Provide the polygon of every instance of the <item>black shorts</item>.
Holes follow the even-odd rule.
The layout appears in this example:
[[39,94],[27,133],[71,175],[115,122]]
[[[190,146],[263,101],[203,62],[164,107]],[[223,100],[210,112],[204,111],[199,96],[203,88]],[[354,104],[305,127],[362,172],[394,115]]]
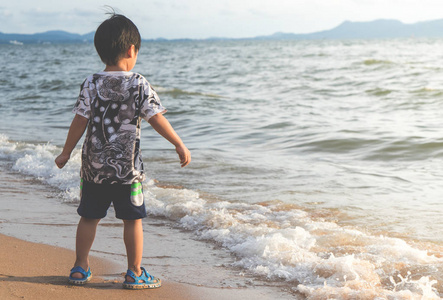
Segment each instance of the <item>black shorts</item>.
[[144,203],[143,191],[141,183],[133,183],[132,185],[114,184],[98,184],[82,180],[80,193],[81,197],[81,201],[77,211],[80,216],[93,219],[100,219],[105,217],[112,202],[114,207],[116,218],[127,220],[133,220],[146,217],[146,211]]

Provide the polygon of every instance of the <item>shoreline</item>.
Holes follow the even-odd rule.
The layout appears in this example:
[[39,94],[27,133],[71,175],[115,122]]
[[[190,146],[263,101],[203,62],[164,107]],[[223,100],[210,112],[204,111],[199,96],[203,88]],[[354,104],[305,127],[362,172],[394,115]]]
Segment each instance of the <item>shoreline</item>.
[[128,297],[135,299],[155,299],[194,300],[204,299],[219,300],[246,299],[264,300],[271,299],[276,295],[281,299],[297,299],[292,295],[286,294],[279,288],[264,287],[260,285],[249,285],[239,284],[239,280],[248,280],[232,270],[212,265],[208,259],[215,256],[224,259],[233,259],[228,256],[222,258],[212,245],[192,240],[187,233],[172,229],[168,223],[148,217],[144,222],[145,246],[143,265],[150,272],[162,280],[162,287],[157,289],[132,291],[123,289],[122,284],[126,270],[123,241],[116,237],[122,226],[113,216],[113,211],[108,212],[108,217],[100,223],[90,257],[93,279],[82,287],[69,285],[67,279],[75,257],[74,247],[76,225],[79,219],[75,211],[77,204],[61,203],[54,190],[34,178],[13,172],[0,163],[0,230],[0,299],[78,299],[82,297],[94,297],[98,299],[124,299]]
[[136,299],[204,300],[208,299],[215,300],[249,299],[261,300],[272,299],[272,295],[259,290],[247,289],[213,288],[201,286],[195,286],[176,282],[162,278],[162,286],[156,289],[128,290],[121,288],[125,273],[121,271],[121,266],[109,260],[90,255],[90,263],[93,274],[92,279],[85,286],[76,286],[68,284],[68,276],[75,255],[74,251],[55,246],[30,242],[4,235],[0,233],[0,298],[5,300],[18,298],[38,300],[55,299],[76,299],[87,298],[115,300],[130,298]]

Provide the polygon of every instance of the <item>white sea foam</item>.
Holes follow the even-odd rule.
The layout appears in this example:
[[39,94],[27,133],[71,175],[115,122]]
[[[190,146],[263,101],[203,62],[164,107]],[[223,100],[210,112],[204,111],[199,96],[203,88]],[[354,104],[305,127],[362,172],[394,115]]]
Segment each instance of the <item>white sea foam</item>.
[[[436,275],[443,266],[443,259],[430,254],[426,251],[401,239],[367,233],[355,228],[349,228],[312,217],[308,212],[291,205],[277,202],[257,204],[223,201],[212,201],[201,198],[198,192],[186,189],[158,188],[152,180],[144,184],[147,209],[150,214],[167,218],[176,222],[177,226],[193,232],[198,238],[216,243],[230,251],[237,258],[234,266],[248,270],[251,274],[272,280],[285,281],[297,293],[302,294],[309,299],[439,299],[439,293],[442,289],[440,275]],[[54,165],[54,158],[62,149],[50,144],[39,145],[11,142],[6,136],[0,135],[0,158],[12,161],[14,170],[34,177],[60,190],[65,201],[78,201],[78,172],[80,165],[80,151],[76,150],[68,164],[61,171]]]
[[[247,269],[256,275],[265,276],[272,280],[285,280],[293,284],[297,291],[312,299],[352,299],[439,299],[437,290],[434,286],[439,283],[428,275],[437,271],[436,266],[442,267],[443,260],[413,246],[401,239],[368,234],[356,229],[345,228],[333,223],[311,218],[307,212],[279,203],[265,205],[225,202],[211,202],[200,198],[197,192],[186,190],[163,189],[150,185],[147,190],[147,201],[149,213],[174,219],[183,228],[194,231],[201,239],[213,241],[228,249],[238,258],[235,265]],[[413,269],[417,272],[401,278],[403,272]]]
[[62,149],[50,144],[32,144],[9,141],[7,136],[0,134],[0,158],[7,159],[13,163],[12,169],[21,173],[32,176],[39,180],[56,188],[62,191],[61,195],[64,201],[75,202],[79,200],[79,168],[81,160],[81,153],[79,149],[75,149],[72,154],[70,160],[62,170],[58,169],[54,162],[56,155],[60,153]]

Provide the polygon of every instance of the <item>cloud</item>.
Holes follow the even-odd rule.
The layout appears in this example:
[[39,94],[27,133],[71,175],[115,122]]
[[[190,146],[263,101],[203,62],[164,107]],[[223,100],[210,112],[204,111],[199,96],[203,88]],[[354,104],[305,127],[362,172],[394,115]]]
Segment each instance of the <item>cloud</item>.
[[2,16],[4,18],[9,18],[13,16],[13,14],[11,10],[4,8],[0,7],[0,16]]
[[5,32],[24,33],[33,33],[51,30],[64,30],[77,33],[86,33],[95,30],[100,20],[104,19],[103,15],[104,14],[97,10],[78,8],[66,10],[65,9],[55,10],[46,10],[40,7],[35,7],[33,8],[17,10],[13,13],[8,10],[0,10],[1,16],[9,18],[8,22],[4,22]]

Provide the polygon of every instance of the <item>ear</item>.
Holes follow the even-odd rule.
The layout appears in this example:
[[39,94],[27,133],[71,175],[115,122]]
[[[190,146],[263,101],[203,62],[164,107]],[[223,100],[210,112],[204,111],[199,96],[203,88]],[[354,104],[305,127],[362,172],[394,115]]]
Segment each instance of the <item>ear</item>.
[[127,56],[128,58],[132,58],[135,57],[136,54],[135,45],[131,45],[128,49],[127,52]]

